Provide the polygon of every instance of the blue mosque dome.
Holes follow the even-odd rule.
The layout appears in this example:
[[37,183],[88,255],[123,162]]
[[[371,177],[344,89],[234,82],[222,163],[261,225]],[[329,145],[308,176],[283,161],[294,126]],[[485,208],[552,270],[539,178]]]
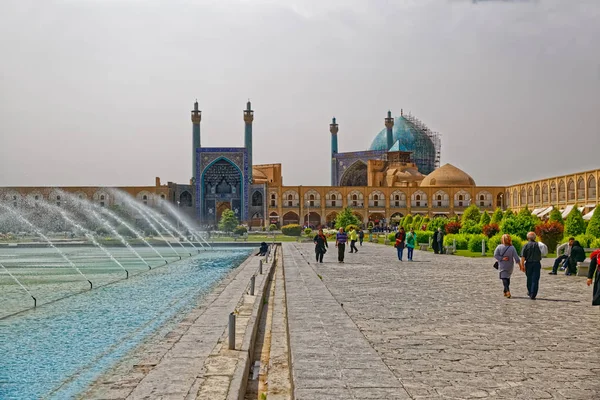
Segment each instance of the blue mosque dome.
[[426,175],[431,173],[435,169],[436,151],[435,145],[432,140],[424,130],[420,129],[403,116],[394,118],[394,125],[392,129],[394,145],[389,150],[387,147],[387,133],[385,128],[378,133],[374,139],[369,149],[370,150],[397,151],[402,151],[411,152],[413,160],[417,165],[419,172]]

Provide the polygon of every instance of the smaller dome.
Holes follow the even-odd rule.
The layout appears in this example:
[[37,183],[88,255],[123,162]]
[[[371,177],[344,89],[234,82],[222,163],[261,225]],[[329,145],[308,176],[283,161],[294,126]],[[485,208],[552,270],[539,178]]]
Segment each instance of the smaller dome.
[[432,187],[436,186],[440,187],[461,186],[459,187],[475,186],[475,183],[472,177],[460,169],[450,164],[445,164],[445,165],[435,170],[424,178],[420,185],[423,187]]

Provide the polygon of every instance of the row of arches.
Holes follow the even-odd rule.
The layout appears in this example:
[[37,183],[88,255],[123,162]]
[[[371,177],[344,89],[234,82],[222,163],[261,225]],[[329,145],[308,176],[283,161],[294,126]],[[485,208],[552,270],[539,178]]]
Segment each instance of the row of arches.
[[554,181],[549,184],[546,182],[542,184],[531,185],[527,187],[523,187],[519,190],[513,189],[511,199],[508,203],[515,207],[534,204],[551,203],[581,200],[596,200],[598,196],[597,188],[600,184],[593,175],[586,180],[582,177],[578,177],[577,184],[573,178],[566,181],[562,179],[558,181],[558,184]]
[[[5,192],[0,196],[0,200],[13,205],[15,207],[19,207],[25,204],[34,204],[40,201],[46,201],[54,204],[60,206],[69,201],[69,196],[58,190],[54,190],[45,196],[41,191],[33,191],[24,195],[15,190]],[[114,204],[115,200],[113,195],[109,191],[99,190],[90,195],[80,190],[70,194],[80,200],[90,201],[104,207]],[[141,191],[136,194],[135,198],[144,204],[152,206],[157,204],[159,200],[166,200],[165,194],[157,195],[148,191]],[[191,194],[186,192],[182,194],[182,198],[186,203],[189,202],[191,207]],[[185,195],[185,193],[189,194],[189,200]]]
[[[291,224],[299,224],[305,226],[319,227],[322,226],[333,227],[338,214],[336,211],[332,211],[324,215],[324,219],[319,212],[310,211],[303,214],[302,219],[296,211],[288,211],[281,216],[281,220],[277,212],[272,212],[269,214],[270,222],[281,226]],[[394,213],[389,216],[389,220],[386,220],[385,214],[381,212],[371,212],[366,216],[359,212],[355,211],[353,213],[358,219],[364,223],[371,221],[376,224],[380,223],[397,221],[405,215],[399,212]]]
[[[321,194],[314,190],[309,190],[303,196],[303,206],[320,208],[323,200],[326,208],[344,207],[345,205],[356,208],[368,206],[369,208],[386,207],[407,208],[407,194],[399,189],[391,193],[388,200],[384,193],[378,190],[371,191],[366,197],[360,190],[354,190],[348,193],[345,198],[339,191],[331,190],[322,198]],[[436,208],[450,207],[450,195],[442,190],[435,192],[430,199],[424,191],[418,190],[410,195],[410,204],[412,208],[426,207],[430,206]],[[473,203],[481,207],[493,207],[494,200],[492,194],[487,191],[480,191],[473,199],[468,191],[460,190],[452,196],[454,207],[466,207]],[[285,207],[299,207],[301,203],[300,194],[295,190],[287,190],[282,194],[281,205]],[[271,192],[269,207],[279,207],[279,201],[277,192]],[[497,199],[497,206],[500,206],[501,199]]]

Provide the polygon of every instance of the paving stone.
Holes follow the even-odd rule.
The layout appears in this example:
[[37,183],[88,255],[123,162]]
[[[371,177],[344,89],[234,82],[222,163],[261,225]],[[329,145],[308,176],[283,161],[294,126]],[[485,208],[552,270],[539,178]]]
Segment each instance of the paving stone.
[[[511,280],[512,299],[504,299],[501,284],[491,258],[466,258],[414,251],[415,262],[398,262],[394,248],[365,243],[357,254],[346,254],[345,264],[336,263],[337,254],[327,253],[323,264],[307,264],[301,252],[311,261],[313,244],[290,244],[284,248],[286,275],[292,271],[287,282],[290,327],[291,351],[299,361],[304,355],[303,349],[293,348],[311,342],[294,336],[309,336],[311,331],[327,353],[326,359],[333,359],[341,370],[348,363],[378,370],[381,364],[388,368],[413,399],[489,398],[508,399],[600,399],[600,385],[596,377],[600,374],[600,356],[591,349],[593,334],[599,329],[600,309],[591,306],[590,293],[582,277],[551,276],[542,271],[538,300],[532,301],[526,296],[525,275],[516,269]],[[349,374],[342,374],[343,382],[354,398],[371,398],[355,391],[356,377],[350,385]],[[322,329],[318,330],[312,322],[307,326],[306,313],[312,321],[322,320]],[[295,316],[302,316],[302,321],[295,324]],[[336,329],[336,324],[343,324],[344,329]],[[290,292],[295,300],[290,304]],[[375,358],[368,353],[374,349]],[[361,337],[368,345],[361,344]]]

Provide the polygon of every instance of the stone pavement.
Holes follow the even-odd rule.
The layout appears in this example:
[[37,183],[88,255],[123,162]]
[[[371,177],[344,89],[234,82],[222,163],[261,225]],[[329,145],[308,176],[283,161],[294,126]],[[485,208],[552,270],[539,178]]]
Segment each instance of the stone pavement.
[[490,258],[466,258],[415,251],[414,262],[398,262],[394,247],[365,243],[357,254],[346,254],[346,262],[339,265],[333,245],[326,255],[324,264],[315,264],[313,244],[285,244],[284,253],[292,364],[296,398],[350,399],[357,398],[467,399],[472,398],[517,399],[600,399],[600,352],[597,340],[600,323],[600,307],[591,307],[591,292],[582,277],[550,276],[543,270],[537,301],[532,301],[526,296],[525,275],[516,269],[511,284],[512,299],[503,298],[501,282]]

